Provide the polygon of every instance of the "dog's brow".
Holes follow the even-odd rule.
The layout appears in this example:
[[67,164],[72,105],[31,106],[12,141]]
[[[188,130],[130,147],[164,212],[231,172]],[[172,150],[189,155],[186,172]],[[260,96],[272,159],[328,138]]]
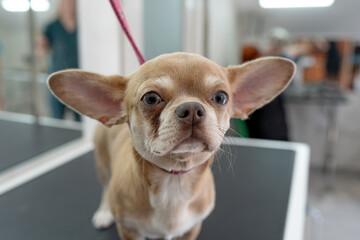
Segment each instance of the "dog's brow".
[[167,76],[161,76],[163,77],[153,78],[149,79],[141,84],[138,89],[138,93],[142,93],[154,90],[154,88],[171,89],[173,89],[174,86],[173,82],[171,78]]
[[212,75],[211,76],[207,76],[205,77],[205,81],[207,86],[213,86],[218,84],[222,82],[222,81],[219,77]]
[[164,88],[167,88],[168,89],[173,87],[173,81],[170,77],[166,76],[165,76],[158,78],[154,79],[154,83],[158,84],[159,85]]

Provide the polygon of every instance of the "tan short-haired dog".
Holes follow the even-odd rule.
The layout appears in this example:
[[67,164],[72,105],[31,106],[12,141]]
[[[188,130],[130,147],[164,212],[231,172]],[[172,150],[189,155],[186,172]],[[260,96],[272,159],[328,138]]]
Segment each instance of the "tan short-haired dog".
[[124,240],[131,239],[160,238],[169,239],[196,239],[200,231],[202,221],[208,216],[214,207],[215,193],[213,178],[210,167],[215,153],[219,148],[229,124],[230,117],[247,118],[250,113],[267,103],[285,89],[294,75],[295,67],[294,62],[278,57],[262,58],[239,66],[224,68],[205,58],[195,54],[175,53],[160,56],[144,64],[129,76],[107,76],[76,70],[66,70],[51,75],[48,82],[51,90],[61,101],[81,113],[98,120],[108,127],[101,125],[96,129],[95,140],[98,175],[103,185],[103,193],[101,203],[93,218],[93,223],[96,228],[106,228],[115,221],[120,235]]

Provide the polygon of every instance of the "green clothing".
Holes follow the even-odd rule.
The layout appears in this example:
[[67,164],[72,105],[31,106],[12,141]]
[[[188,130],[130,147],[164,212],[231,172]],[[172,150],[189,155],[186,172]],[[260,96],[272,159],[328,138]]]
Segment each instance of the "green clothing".
[[56,21],[48,25],[45,30],[44,34],[47,38],[49,42],[52,52],[51,61],[51,65],[49,69],[50,72],[53,72],[70,68],[78,68],[78,58],[77,35],[77,31],[71,32],[67,32],[59,20]]
[[[44,34],[48,39],[51,51],[51,62],[49,66],[49,73],[71,68],[78,68],[78,58],[77,35],[77,31],[72,32],[68,32],[63,26],[59,20],[57,20],[49,24],[46,28]],[[55,118],[63,119],[64,117],[66,106],[62,103],[51,94],[49,94],[50,98],[50,103],[52,112],[52,116]],[[80,122],[80,115],[74,111],[75,120]]]

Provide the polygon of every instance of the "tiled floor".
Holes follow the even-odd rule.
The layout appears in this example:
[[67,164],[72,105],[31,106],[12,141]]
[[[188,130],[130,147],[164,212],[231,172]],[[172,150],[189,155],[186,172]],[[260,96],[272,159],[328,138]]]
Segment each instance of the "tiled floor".
[[307,218],[305,234],[305,240],[360,240],[360,173],[338,173],[334,182],[332,189],[327,188],[323,177],[320,171],[311,171],[309,185],[309,200],[310,206],[316,208],[320,211],[323,218],[323,222],[321,225],[321,220],[316,222],[308,216]]

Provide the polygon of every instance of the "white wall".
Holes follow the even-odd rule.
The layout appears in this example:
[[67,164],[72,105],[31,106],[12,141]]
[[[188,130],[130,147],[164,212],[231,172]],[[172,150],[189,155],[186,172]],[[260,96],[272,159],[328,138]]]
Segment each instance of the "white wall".
[[204,13],[205,15],[204,6],[204,0],[183,0],[183,7],[184,9],[183,14],[182,45],[183,51],[192,53],[196,53],[204,56]]
[[80,64],[81,68],[84,70],[110,75],[111,74],[119,74],[121,71],[120,66],[120,29],[115,16],[112,11],[111,7],[107,1],[85,0],[80,0],[78,3],[79,38]]
[[229,65],[234,65],[238,63],[239,49],[238,38],[236,20],[236,13],[235,4],[233,0],[208,0],[209,7],[208,28],[208,58],[225,67]]
[[207,57],[219,64],[223,66],[234,65],[238,63],[239,49],[236,16],[236,6],[234,0],[206,0],[208,3],[208,13],[207,33],[205,30],[205,16],[204,0],[185,0],[184,3],[183,38],[183,51],[197,53],[203,55],[205,54],[204,47],[204,36],[207,40]]

